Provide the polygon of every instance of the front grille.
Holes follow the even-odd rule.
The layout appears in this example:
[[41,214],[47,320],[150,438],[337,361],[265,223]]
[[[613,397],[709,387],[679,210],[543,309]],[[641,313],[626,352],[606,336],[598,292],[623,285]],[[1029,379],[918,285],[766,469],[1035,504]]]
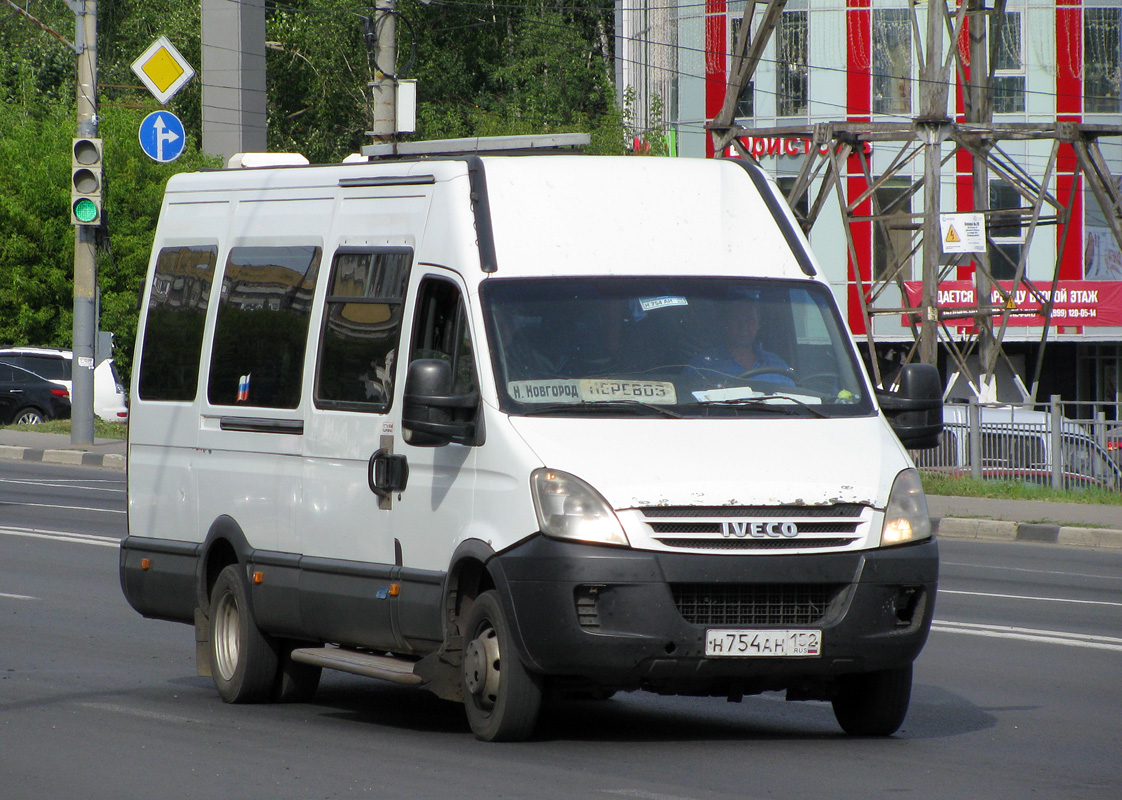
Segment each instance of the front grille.
[[842,549],[865,538],[868,522],[864,514],[868,507],[854,502],[822,506],[784,505],[771,506],[647,507],[639,509],[653,539],[670,548],[718,551],[771,551],[797,549]]
[[844,586],[835,584],[673,584],[671,588],[678,611],[687,622],[694,625],[743,627],[756,626],[817,625],[823,619],[831,602]]
[[659,539],[666,546],[675,548],[718,551],[764,551],[823,548],[842,548],[852,543],[856,539],[839,537],[804,539],[748,539],[672,538]]

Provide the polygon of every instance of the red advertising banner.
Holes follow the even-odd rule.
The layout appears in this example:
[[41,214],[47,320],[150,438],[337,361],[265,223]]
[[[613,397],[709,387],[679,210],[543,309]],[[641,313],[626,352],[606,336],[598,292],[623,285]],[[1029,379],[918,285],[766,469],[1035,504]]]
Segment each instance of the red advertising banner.
[[[1046,297],[1051,296],[1053,301],[1051,324],[1058,327],[1109,326],[1122,326],[1122,281],[1061,281],[1054,284],[1036,283],[1036,287]],[[1045,320],[1040,299],[1023,284],[1019,284],[1013,294],[1008,326],[1043,327]],[[971,308],[978,305],[976,288],[971,280],[941,282],[938,287],[938,305],[940,309]],[[922,281],[905,281],[906,305],[918,308],[922,300]],[[973,318],[964,317],[960,320],[951,319],[946,321],[950,327],[973,328]],[[996,306],[1007,305],[996,288],[991,291],[990,304]],[[999,284],[1006,294],[1012,290],[1013,283],[1001,280]]]

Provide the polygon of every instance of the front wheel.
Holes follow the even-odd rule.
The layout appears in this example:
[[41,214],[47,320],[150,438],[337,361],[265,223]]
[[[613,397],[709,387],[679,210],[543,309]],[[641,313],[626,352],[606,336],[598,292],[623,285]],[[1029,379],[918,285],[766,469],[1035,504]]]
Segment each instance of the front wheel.
[[836,719],[846,733],[856,736],[878,737],[891,735],[900,728],[908,711],[912,681],[912,664],[903,667],[875,672],[843,676],[839,682],[838,692],[832,702]]
[[220,695],[226,703],[251,703],[268,701],[271,697],[278,675],[278,657],[274,643],[257,627],[252,615],[243,567],[233,563],[222,570],[212,590],[209,616],[212,677]]
[[541,680],[526,670],[514,648],[511,633],[497,593],[492,590],[483,593],[475,599],[467,614],[464,626],[465,645],[462,670],[463,697],[468,721],[476,738],[487,741],[518,741],[529,737],[535,727],[542,700]]
[[14,419],[13,424],[18,425],[35,425],[44,423],[44,418],[41,412],[34,408],[29,407],[23,409],[18,412]]

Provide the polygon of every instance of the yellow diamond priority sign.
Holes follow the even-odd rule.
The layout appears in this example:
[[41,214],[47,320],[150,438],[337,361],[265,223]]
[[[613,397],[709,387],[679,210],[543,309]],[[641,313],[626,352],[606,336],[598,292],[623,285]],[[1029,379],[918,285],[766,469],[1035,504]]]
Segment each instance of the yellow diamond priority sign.
[[132,65],[132,70],[161,104],[165,104],[187,83],[193,78],[196,72],[166,37],[160,36]]

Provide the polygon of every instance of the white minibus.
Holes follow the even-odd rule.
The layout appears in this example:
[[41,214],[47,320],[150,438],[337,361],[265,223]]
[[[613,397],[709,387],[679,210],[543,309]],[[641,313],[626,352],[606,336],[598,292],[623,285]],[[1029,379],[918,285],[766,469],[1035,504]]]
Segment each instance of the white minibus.
[[128,530],[119,569],[125,597],[142,615],[195,625],[199,668],[226,702],[309,701],[325,667],[420,687],[463,704],[473,733],[486,741],[530,737],[545,696],[594,696],[638,690],[729,699],[777,690],[791,700],[830,700],[841,728],[855,735],[890,735],[908,711],[913,663],[927,639],[935,601],[938,559],[922,488],[905,446],[934,446],[941,426],[939,377],[932,366],[908,366],[895,393],[875,393],[817,262],[772,180],[751,162],[630,157],[450,155],[335,165],[229,169],[174,176],[166,188],[144,292],[134,365],[128,451]]

